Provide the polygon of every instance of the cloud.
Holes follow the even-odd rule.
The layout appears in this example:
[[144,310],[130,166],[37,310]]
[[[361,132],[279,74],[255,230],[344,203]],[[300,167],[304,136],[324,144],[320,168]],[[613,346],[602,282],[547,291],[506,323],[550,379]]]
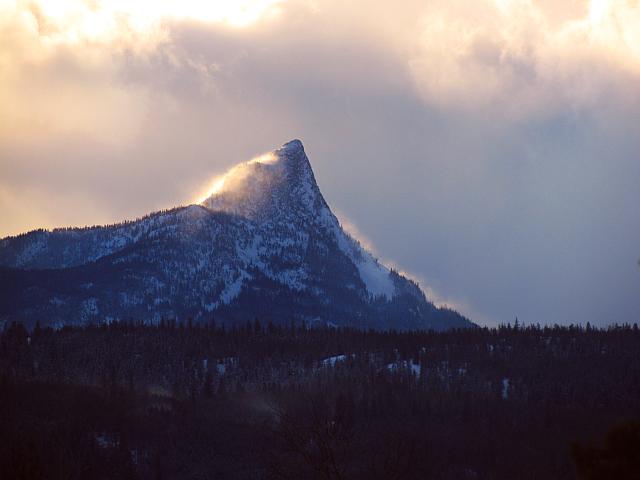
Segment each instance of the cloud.
[[453,0],[431,2],[423,15],[422,28],[416,55],[411,61],[411,68],[417,85],[426,100],[445,106],[499,106],[510,118],[532,114],[558,103],[571,107],[589,104],[608,91],[616,77],[640,73],[640,9],[635,2],[599,0],[577,3],[574,16],[551,8],[548,3],[525,0],[480,0],[472,3]]
[[[379,256],[407,269],[445,299],[454,298],[462,311],[487,322],[514,321],[551,323],[632,321],[640,314],[638,258],[640,223],[634,206],[640,204],[637,118],[640,111],[640,5],[632,1],[535,0],[404,1],[392,7],[382,2],[296,1],[256,4],[258,15],[248,22],[235,23],[215,10],[198,16],[196,6],[217,2],[164,2],[162,8],[128,11],[131,2],[1,2],[0,7],[0,205],[0,236],[43,226],[112,222],[191,201],[227,168],[297,137],[302,138],[325,198],[374,240]],[[171,9],[184,3],[182,14]]]

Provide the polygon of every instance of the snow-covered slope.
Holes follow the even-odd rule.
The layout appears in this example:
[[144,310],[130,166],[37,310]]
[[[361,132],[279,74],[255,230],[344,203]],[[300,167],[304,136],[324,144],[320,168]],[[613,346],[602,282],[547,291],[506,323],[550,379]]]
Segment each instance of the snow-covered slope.
[[210,319],[213,315],[229,323],[260,317],[277,322],[297,321],[376,328],[441,328],[470,325],[468,321],[454,312],[438,309],[429,303],[417,285],[381,264],[355,240],[345,233],[322,196],[301,142],[295,139],[274,151],[233,168],[217,181],[210,195],[199,204],[156,213],[135,221],[111,226],[34,232],[0,240],[0,265],[8,268],[0,269],[0,322],[19,317],[29,322],[35,319],[53,324],[99,322],[131,317],[146,321],[157,321],[164,317],[193,318],[197,321]]
[[[226,174],[210,197],[201,204],[213,211],[221,211],[252,220],[260,231],[251,247],[250,258],[253,264],[269,277],[296,289],[309,288],[309,273],[306,269],[304,258],[312,236],[322,236],[335,243],[358,269],[358,273],[370,296],[383,296],[389,299],[396,293],[389,269],[379,263],[344,232],[335,216],[329,208],[318,187],[310,164],[300,140],[292,140],[276,151],[235,167]],[[268,257],[275,255],[289,256],[292,261],[292,268],[274,271]]]

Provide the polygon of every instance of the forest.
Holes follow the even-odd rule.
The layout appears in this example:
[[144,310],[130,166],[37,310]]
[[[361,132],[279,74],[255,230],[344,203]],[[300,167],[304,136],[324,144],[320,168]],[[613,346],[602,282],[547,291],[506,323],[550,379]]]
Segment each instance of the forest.
[[498,328],[474,328],[444,331],[367,331],[345,328],[315,328],[293,323],[285,327],[255,320],[240,327],[228,328],[212,320],[205,324],[164,320],[156,325],[124,322],[78,327],[26,329],[19,321],[6,325],[0,339],[0,479],[14,479],[614,479],[640,479],[640,332],[637,325],[612,326],[606,329],[578,326],[505,325]]

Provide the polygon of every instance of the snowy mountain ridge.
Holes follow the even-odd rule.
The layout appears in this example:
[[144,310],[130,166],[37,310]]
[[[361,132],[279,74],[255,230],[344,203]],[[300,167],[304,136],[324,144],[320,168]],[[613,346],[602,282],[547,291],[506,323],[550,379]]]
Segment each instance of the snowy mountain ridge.
[[[255,220],[267,235],[257,235],[254,247],[255,265],[263,269],[263,273],[273,277],[266,263],[261,260],[260,252],[276,251],[280,245],[290,247],[302,242],[301,249],[305,249],[310,237],[298,234],[300,221],[327,231],[333,237],[343,253],[347,255],[358,268],[361,279],[372,296],[380,295],[390,299],[395,291],[389,269],[382,265],[349,236],[341,227],[338,220],[327,205],[317,185],[312,169],[300,140],[293,140],[283,145],[280,149],[235,167],[223,177],[223,181],[211,195],[201,203],[212,211],[222,211]],[[305,288],[304,280],[288,285],[294,288]],[[286,284],[285,278],[275,276]]]
[[233,167],[213,185],[210,193],[199,204],[156,213],[135,221],[110,226],[79,229],[40,230],[0,240],[0,284],[7,293],[0,295],[0,322],[18,315],[29,321],[37,317],[48,317],[55,324],[98,322],[130,317],[155,322],[163,318],[188,316],[200,321],[215,315],[230,323],[268,312],[273,321],[294,320],[378,328],[444,328],[471,324],[455,312],[436,308],[428,301],[418,286],[380,263],[344,231],[322,196],[301,141],[293,140],[274,151]]

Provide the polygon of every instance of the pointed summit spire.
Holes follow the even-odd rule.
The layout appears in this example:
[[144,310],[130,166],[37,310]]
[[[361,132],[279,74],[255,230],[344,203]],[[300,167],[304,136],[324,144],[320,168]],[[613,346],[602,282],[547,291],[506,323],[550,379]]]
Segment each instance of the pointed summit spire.
[[287,152],[295,153],[300,152],[304,152],[304,147],[300,139],[294,139],[282,145],[282,147],[278,150],[283,150]]
[[310,162],[305,152],[302,142],[298,139],[293,139],[271,153],[277,158],[286,166],[286,173],[289,178],[289,182],[293,184],[298,184],[308,182],[317,188],[316,182]]
[[254,219],[270,219],[291,213],[313,216],[317,207],[325,204],[318,187],[309,161],[305,153],[303,144],[298,138],[284,144],[278,149],[235,166],[216,182],[216,187],[202,205],[212,210],[222,211]]
[[283,144],[283,145],[272,153],[277,159],[285,159],[287,164],[293,167],[302,166],[304,170],[312,170],[310,163],[306,155],[302,142],[297,138]]

